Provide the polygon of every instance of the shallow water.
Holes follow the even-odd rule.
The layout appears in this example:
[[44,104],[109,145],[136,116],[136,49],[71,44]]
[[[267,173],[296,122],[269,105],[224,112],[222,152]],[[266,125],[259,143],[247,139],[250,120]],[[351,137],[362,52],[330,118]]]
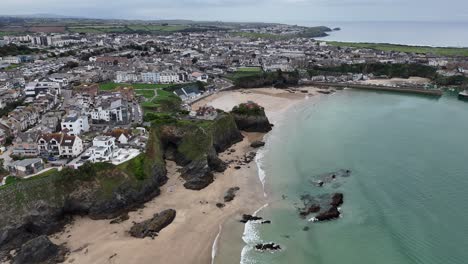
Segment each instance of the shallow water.
[[[451,264],[466,263],[468,240],[468,196],[466,192],[468,185],[468,141],[466,137],[468,129],[468,103],[461,102],[452,96],[445,96],[438,100],[426,97],[350,90],[346,90],[324,98],[312,106],[309,100],[290,110],[283,122],[276,126],[268,140],[267,148],[261,161],[266,177],[266,189],[271,203],[258,214],[273,224],[255,224],[251,226],[259,236],[248,236],[254,232],[248,230],[243,256],[243,263],[356,263],[371,264],[438,263]],[[299,217],[297,209],[302,203],[299,196],[306,194],[314,196],[338,191],[344,193],[344,204],[341,208],[343,217],[332,222],[313,223]],[[312,182],[327,173],[341,169],[352,169],[351,177],[340,177],[320,188]],[[254,243],[272,241],[282,245],[283,251],[274,253],[260,253],[253,250]],[[227,260],[219,259],[218,263],[232,263]],[[302,230],[306,226],[310,227],[308,231]]]

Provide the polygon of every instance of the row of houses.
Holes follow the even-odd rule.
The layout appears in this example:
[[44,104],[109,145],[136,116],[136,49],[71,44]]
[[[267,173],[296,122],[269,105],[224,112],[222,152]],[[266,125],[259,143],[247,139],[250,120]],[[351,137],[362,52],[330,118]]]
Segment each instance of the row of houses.
[[173,71],[151,72],[142,72],[140,73],[121,71],[116,72],[116,77],[115,81],[118,83],[134,83],[138,82],[149,83],[164,83],[162,84],[172,83],[192,81],[199,81],[208,82],[208,75],[200,72],[194,72],[189,75],[185,72],[178,73]]

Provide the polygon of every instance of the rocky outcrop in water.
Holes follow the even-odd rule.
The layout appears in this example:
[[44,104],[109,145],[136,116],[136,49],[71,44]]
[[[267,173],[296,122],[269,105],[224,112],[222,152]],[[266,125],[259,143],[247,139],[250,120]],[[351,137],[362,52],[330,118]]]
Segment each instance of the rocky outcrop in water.
[[343,204],[343,194],[341,193],[334,193],[331,199],[330,205],[331,207],[325,211],[318,214],[314,219],[316,221],[323,221],[332,220],[338,218],[339,218],[340,214],[338,207]]
[[150,219],[140,223],[135,224],[130,230],[129,232],[131,236],[139,238],[151,237],[153,238],[158,235],[159,232],[173,222],[176,216],[176,211],[172,209],[168,209],[156,214]]
[[40,236],[30,240],[23,245],[15,257],[13,263],[16,264],[46,264],[59,263],[64,261],[65,255],[68,251],[64,247],[58,246],[54,244],[45,236]]
[[243,214],[242,219],[241,218],[240,222],[245,223],[249,222],[250,221],[255,221],[264,219],[261,217],[253,216],[253,215]]
[[265,243],[261,244],[261,243],[255,245],[255,249],[258,251],[276,251],[281,250],[281,246],[272,242],[270,243]]

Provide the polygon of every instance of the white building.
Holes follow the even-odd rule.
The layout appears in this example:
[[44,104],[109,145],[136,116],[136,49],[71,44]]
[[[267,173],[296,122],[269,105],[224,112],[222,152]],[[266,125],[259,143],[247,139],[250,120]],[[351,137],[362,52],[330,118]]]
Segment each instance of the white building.
[[115,100],[102,102],[100,106],[97,107],[90,111],[91,119],[96,121],[115,122],[128,122],[128,111],[126,103],[121,99],[117,99]]
[[160,74],[156,72],[144,72],[142,73],[141,74],[141,78],[142,82],[147,83],[159,83],[160,81]]
[[129,83],[138,82],[139,78],[139,76],[135,73],[118,71],[117,73],[116,71],[116,82],[118,83],[131,82]]
[[193,72],[191,75],[192,79],[198,81],[207,82],[208,80],[208,75],[203,73],[197,72]]
[[74,136],[64,135],[61,142],[60,147],[60,156],[65,157],[69,157],[69,158],[73,157],[77,157],[79,155],[83,152],[83,145],[82,140],[78,136]]
[[61,125],[62,131],[67,132],[67,134],[72,135],[80,135],[81,133],[89,131],[90,127],[88,122],[88,118],[85,116],[69,115],[62,120]]
[[118,149],[117,148],[115,144],[115,138],[110,136],[98,136],[93,139],[93,146],[91,147],[83,154],[82,159],[86,159],[93,162],[99,162],[108,161],[112,158],[114,150]]
[[165,71],[161,73],[160,74],[160,82],[163,83],[171,83],[178,82],[179,78],[179,75],[177,73],[170,71]]
[[1,58],[1,61],[6,63],[15,64],[19,64],[21,62],[21,58],[18,56],[7,56],[9,57],[5,57]]

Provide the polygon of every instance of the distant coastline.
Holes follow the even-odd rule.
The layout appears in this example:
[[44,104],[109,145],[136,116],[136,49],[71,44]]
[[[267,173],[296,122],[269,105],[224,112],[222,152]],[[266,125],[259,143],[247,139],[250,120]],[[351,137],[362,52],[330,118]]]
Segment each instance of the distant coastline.
[[319,25],[324,25],[332,28],[341,27],[341,31],[333,31],[326,37],[321,38],[322,40],[331,41],[353,42],[364,43],[385,43],[418,46],[443,47],[468,47],[468,21],[462,21],[458,22],[454,21],[381,21],[345,22],[303,21],[295,24],[306,26]]

